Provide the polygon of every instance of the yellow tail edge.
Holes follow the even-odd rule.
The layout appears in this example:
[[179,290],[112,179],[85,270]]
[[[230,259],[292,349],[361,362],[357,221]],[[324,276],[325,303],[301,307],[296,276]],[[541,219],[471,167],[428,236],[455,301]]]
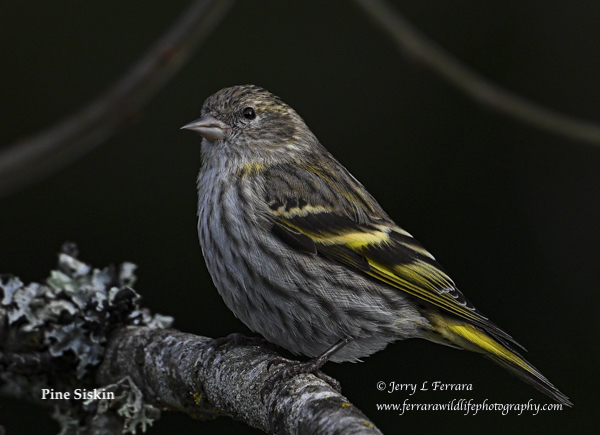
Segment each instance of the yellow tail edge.
[[568,397],[560,391],[537,369],[520,355],[509,347],[505,340],[499,339],[477,327],[467,323],[437,314],[429,316],[433,330],[453,345],[468,350],[479,353],[504,368],[517,377],[558,402],[567,406],[573,406]]

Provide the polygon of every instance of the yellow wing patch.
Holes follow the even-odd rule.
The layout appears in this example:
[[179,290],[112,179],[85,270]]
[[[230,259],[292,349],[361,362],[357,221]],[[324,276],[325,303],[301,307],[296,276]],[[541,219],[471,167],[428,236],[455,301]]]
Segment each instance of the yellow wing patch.
[[357,251],[361,248],[371,245],[382,243],[389,241],[389,237],[387,233],[380,231],[375,231],[373,232],[350,232],[337,235],[331,235],[323,236],[315,235],[313,238],[315,241],[324,245],[331,245],[340,244]]

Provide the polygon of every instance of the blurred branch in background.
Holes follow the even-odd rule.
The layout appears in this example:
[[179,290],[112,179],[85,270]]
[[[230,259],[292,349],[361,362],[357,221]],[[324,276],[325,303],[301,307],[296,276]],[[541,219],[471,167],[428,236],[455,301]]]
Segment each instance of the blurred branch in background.
[[0,197],[4,197],[21,189],[54,173],[88,152],[101,143],[127,123],[135,114],[183,65],[191,56],[198,45],[204,41],[217,26],[233,4],[234,0],[196,0],[181,16],[173,26],[144,54],[127,74],[102,96],[77,113],[35,136],[22,139],[0,151]]
[[530,125],[562,136],[600,146],[600,125],[592,122],[587,122],[549,109],[499,86],[465,65],[419,31],[397,11],[392,8],[385,0],[354,0],[396,43],[401,51],[416,59],[482,104]]
[[[19,190],[56,172],[98,145],[121,127],[175,74],[190,57],[194,50],[214,30],[233,4],[233,0],[196,0],[165,35],[156,43],[112,89],[79,112],[33,137],[26,138],[8,146],[0,151],[0,197],[6,196]],[[382,0],[354,0],[396,42],[401,50],[424,64],[482,104],[540,129],[596,145],[600,145],[600,125],[580,120],[551,110],[500,87],[466,66],[415,28],[399,13]]]

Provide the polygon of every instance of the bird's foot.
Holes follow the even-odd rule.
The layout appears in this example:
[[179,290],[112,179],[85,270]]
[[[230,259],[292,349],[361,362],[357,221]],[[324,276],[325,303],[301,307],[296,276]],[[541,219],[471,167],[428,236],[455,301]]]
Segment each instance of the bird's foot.
[[337,380],[322,372],[320,369],[334,354],[350,342],[352,339],[348,337],[339,341],[321,355],[306,362],[302,362],[292,361],[282,357],[275,358],[269,361],[267,365],[267,372],[271,366],[278,364],[284,364],[284,367],[280,369],[266,380],[264,385],[260,390],[261,399],[264,403],[264,397],[267,391],[272,389],[276,382],[282,379],[305,373],[311,373],[328,384],[337,391],[341,393],[341,385]]
[[222,346],[230,347],[233,346],[257,346],[271,350],[274,350],[278,347],[274,344],[261,337],[249,337],[239,333],[233,333],[226,336],[213,339],[206,343],[206,348],[215,349]]

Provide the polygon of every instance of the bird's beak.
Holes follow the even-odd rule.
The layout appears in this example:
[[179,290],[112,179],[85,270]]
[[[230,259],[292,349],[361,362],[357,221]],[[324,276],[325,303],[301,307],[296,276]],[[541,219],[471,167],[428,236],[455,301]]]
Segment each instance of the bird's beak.
[[223,122],[218,120],[210,114],[207,114],[202,117],[183,126],[181,129],[190,130],[209,140],[224,139],[227,131],[232,128]]

